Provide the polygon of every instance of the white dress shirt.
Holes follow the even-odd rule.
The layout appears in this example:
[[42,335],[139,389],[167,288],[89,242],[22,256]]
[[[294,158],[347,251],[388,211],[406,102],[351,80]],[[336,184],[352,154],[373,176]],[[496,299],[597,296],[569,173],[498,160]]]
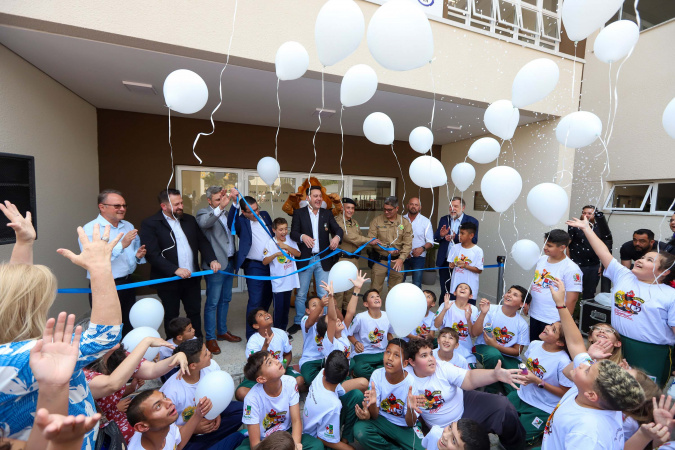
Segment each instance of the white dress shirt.
[[252,240],[251,247],[247,255],[247,258],[252,260],[261,261],[264,259],[264,252],[267,242],[269,241],[270,237],[257,220],[253,221],[250,221],[252,234]]
[[[111,259],[112,274],[114,278],[119,278],[127,276],[134,272],[138,263],[145,263],[145,259],[136,260],[136,253],[141,246],[140,237],[137,236],[127,248],[123,248],[121,239],[113,249]],[[83,226],[84,231],[90,240],[93,239],[93,231],[94,225],[98,223],[100,226],[100,232],[103,236],[104,226],[110,226],[110,240],[114,239],[120,233],[126,233],[131,232],[134,228],[130,222],[123,220],[119,222],[117,227],[114,226],[99,214],[97,218]],[[82,252],[82,244],[78,242]],[[89,271],[86,278],[90,278]]]
[[[408,214],[402,216],[410,221],[413,229],[412,249],[424,247],[426,243],[430,243],[433,247],[434,242],[433,237],[433,229],[430,220],[421,214],[417,214],[414,220],[410,219]],[[420,257],[426,256],[426,250],[421,253]]]
[[315,254],[320,252],[319,239],[319,210],[316,211],[315,215],[313,211],[308,205],[308,210],[312,226],[312,230],[314,242],[314,245],[312,249],[312,253]]
[[196,271],[193,263],[194,259],[194,255],[187,238],[180,224],[180,221],[169,217],[164,214],[165,219],[171,228],[175,239],[178,258],[178,263],[179,267],[189,270],[191,273]]
[[215,216],[218,217],[223,226],[227,232],[229,240],[228,243],[228,252],[227,250],[228,257],[232,257],[234,255],[235,251],[234,243],[234,239],[228,227],[227,218],[227,212],[225,211],[219,206],[215,209],[209,206],[213,211]]

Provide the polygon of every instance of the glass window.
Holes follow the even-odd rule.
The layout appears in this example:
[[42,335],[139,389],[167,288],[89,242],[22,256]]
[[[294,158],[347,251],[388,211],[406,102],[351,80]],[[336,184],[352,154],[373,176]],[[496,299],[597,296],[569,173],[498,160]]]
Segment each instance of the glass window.
[[655,211],[672,211],[675,207],[673,206],[673,202],[675,198],[675,183],[659,183],[657,186],[657,193],[656,200]]
[[558,8],[559,0],[543,0],[543,9],[547,11],[550,11],[556,13],[558,12]]
[[208,206],[205,193],[207,188],[213,186],[221,186],[228,190],[236,186],[239,180],[239,176],[238,172],[212,171],[183,170],[180,179],[180,190],[182,194],[184,205],[184,211],[189,214],[196,215],[197,211]]
[[292,217],[283,212],[282,207],[290,194],[296,191],[296,177],[279,177],[271,187],[264,182],[257,174],[248,174],[248,195],[256,199],[259,209],[267,212],[273,220],[278,217],[283,217],[290,223]]
[[362,228],[369,226],[371,220],[378,215],[382,213],[385,197],[393,195],[394,191],[393,181],[389,181],[366,179],[361,179],[354,177],[352,181],[352,191],[351,198],[355,201],[356,205],[354,217]]
[[618,210],[636,211],[649,212],[651,207],[650,202],[651,185],[647,184],[636,184],[632,185],[615,185],[610,193],[605,206],[607,209]]
[[557,40],[560,40],[560,35],[559,22],[558,17],[544,14],[542,16],[542,34],[543,36]]
[[466,13],[464,14],[468,13],[468,4],[469,6],[468,0],[448,0],[447,4],[448,6],[448,10],[453,10],[459,12]]
[[539,22],[538,15],[537,11],[525,7],[521,7],[521,25],[522,31],[526,31],[535,34],[539,34]]
[[472,0],[473,4],[473,16],[474,16],[493,21],[495,16],[493,9],[493,0]]
[[498,0],[497,16],[497,20],[501,23],[507,25],[518,25],[518,16],[516,10],[516,6],[513,1],[505,0]]

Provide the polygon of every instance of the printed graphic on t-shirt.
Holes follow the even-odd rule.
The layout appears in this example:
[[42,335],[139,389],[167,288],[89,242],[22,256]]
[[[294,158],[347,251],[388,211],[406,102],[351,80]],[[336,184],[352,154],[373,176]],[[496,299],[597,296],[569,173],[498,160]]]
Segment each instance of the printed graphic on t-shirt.
[[632,319],[631,316],[636,315],[642,311],[642,305],[646,302],[641,298],[636,296],[632,290],[627,293],[621,290],[618,290],[615,295],[615,300],[616,314],[622,317]]
[[270,350],[269,352],[276,360],[280,360],[281,356],[281,352],[279,351],[274,351]]
[[501,344],[507,344],[515,337],[514,333],[508,330],[506,326],[501,328],[497,327],[493,329],[493,335],[496,340]]
[[381,409],[385,412],[394,416],[400,417],[404,416],[405,412],[404,408],[405,406],[403,401],[399,399],[392,393],[389,397],[383,400],[380,405]]
[[454,257],[453,263],[456,264],[460,262],[462,262],[466,263],[470,265],[472,262],[472,260],[468,257],[463,254]]
[[461,319],[458,323],[453,323],[452,328],[458,332],[460,339],[461,340],[465,340],[465,338],[469,336],[469,332],[468,328]]
[[544,435],[548,435],[552,433],[553,418],[556,411],[560,405],[560,403],[558,403],[548,418],[545,427],[544,431]]
[[416,335],[420,335],[428,333],[430,330],[430,329],[426,324],[422,324],[422,325],[417,327],[415,330]]
[[535,270],[534,278],[533,283],[532,290],[536,292],[541,292],[545,289],[547,289],[554,284],[555,277],[549,272],[544,268],[541,273],[537,270]]
[[443,400],[442,394],[440,390],[433,391],[425,390],[424,395],[425,399],[425,403],[422,409],[429,410],[432,414],[439,410],[444,403],[444,398]]
[[348,360],[350,360],[349,359],[351,355],[351,347],[346,347],[343,351],[343,352]]
[[573,276],[573,280],[575,283],[579,283],[581,282],[581,278],[580,274],[576,273]]
[[244,418],[246,419],[250,419],[251,417],[252,408],[251,405],[246,405],[245,411],[244,414]]
[[182,411],[181,416],[184,422],[187,422],[194,414],[195,410],[195,406],[188,406]]
[[271,409],[265,416],[263,420],[263,427],[265,430],[265,437],[275,431],[281,424],[285,422],[287,411],[278,412],[273,409]]
[[334,428],[332,424],[325,426],[325,428],[324,437],[329,438],[335,437],[334,436]]
[[376,327],[373,331],[369,332],[368,337],[368,338],[371,343],[371,344],[376,345],[383,341],[384,333],[384,332]]
[[323,339],[318,336],[316,333],[314,338],[317,346],[318,351],[321,352],[323,351]]
[[547,370],[539,363],[538,358],[533,359],[528,357],[525,363],[529,371],[533,373],[542,380]]

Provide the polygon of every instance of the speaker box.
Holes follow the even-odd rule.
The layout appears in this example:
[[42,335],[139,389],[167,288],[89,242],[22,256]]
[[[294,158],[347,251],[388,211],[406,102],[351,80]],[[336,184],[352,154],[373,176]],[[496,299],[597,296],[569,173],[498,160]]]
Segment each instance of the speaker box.
[[579,328],[583,336],[587,336],[590,330],[590,327],[594,325],[603,323],[611,325],[611,320],[612,306],[606,306],[592,300],[587,300],[581,302],[580,309],[580,317]]
[[[32,217],[32,223],[37,233],[37,222],[35,188],[35,161],[33,156],[20,155],[5,153],[0,153],[0,202],[7,200],[16,205],[19,211],[23,214],[30,210]],[[15,243],[15,235],[13,229],[7,226],[9,222],[5,215],[0,213],[0,245]]]

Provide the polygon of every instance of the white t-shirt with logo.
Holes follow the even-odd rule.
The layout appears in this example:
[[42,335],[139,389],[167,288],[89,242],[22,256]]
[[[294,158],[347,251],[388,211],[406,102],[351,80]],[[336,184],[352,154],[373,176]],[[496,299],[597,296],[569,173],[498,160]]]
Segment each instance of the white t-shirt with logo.
[[554,278],[560,279],[564,284],[566,292],[582,292],[582,273],[578,266],[568,257],[557,263],[548,263],[548,256],[542,256],[537,263],[531,289],[532,299],[529,310],[530,317],[545,323],[550,324],[560,320],[559,315],[549,289],[549,285],[553,285]]
[[461,386],[468,371],[446,363],[446,365],[436,365],[435,373],[430,376],[423,378],[418,377],[412,373],[414,384],[413,391],[414,395],[423,395],[426,399],[424,407],[420,408],[422,412],[421,416],[428,425],[444,426],[461,418],[463,414],[463,393]]
[[439,348],[432,350],[432,353],[435,358],[438,365],[450,364],[461,369],[470,370],[469,364],[468,364],[467,360],[456,351],[453,352],[453,356],[450,361],[446,361],[442,360],[439,356]]
[[303,337],[303,348],[301,358],[299,362],[300,368],[305,362],[323,359],[323,339],[320,339],[317,333],[317,325],[315,322],[307,331],[305,325],[310,316],[305,315],[301,321],[301,329]]
[[[292,347],[289,341],[287,333],[283,330],[272,327],[271,330],[273,334],[272,339],[268,347],[268,351],[279,361],[283,361],[283,355],[292,351]],[[252,354],[261,350],[265,342],[265,338],[258,332],[255,332],[248,340],[246,347],[245,355],[247,359]]]
[[[493,328],[492,335],[499,344],[505,347],[511,347],[517,344],[523,346],[529,345],[529,326],[523,317],[517,313],[514,317],[510,317],[503,313],[502,305],[491,305],[490,308],[483,321],[484,325],[491,322]],[[476,339],[476,345],[486,344],[482,333]],[[519,355],[515,358],[521,359]],[[514,357],[511,354],[506,356]]]
[[[572,387],[575,384],[563,374],[563,370],[571,361],[567,353],[563,350],[555,352],[549,352],[543,349],[543,342],[538,340],[532,341],[524,355],[524,361],[529,371],[533,373],[547,384],[554,386]],[[526,403],[550,414],[553,410],[561,399],[547,390],[539,387],[535,384],[529,384],[521,387],[518,393],[519,398]]]
[[276,397],[271,397],[265,392],[263,384],[258,383],[252,388],[246,396],[243,403],[243,414],[242,423],[248,425],[253,425],[258,424],[260,428],[260,434],[261,440],[268,436],[274,432],[287,430],[292,426],[290,411],[290,407],[299,403],[299,394],[296,380],[292,376],[284,375],[281,377],[282,387],[281,393]]
[[385,368],[378,368],[371,375],[370,382],[375,384],[377,395],[377,402],[379,409],[379,415],[384,417],[390,422],[398,426],[407,427],[405,417],[407,409],[407,401],[409,388],[414,385],[413,375],[404,370],[406,377],[400,382],[394,385],[390,384],[386,378],[386,373]]
[[[287,259],[283,254],[273,259],[269,265],[270,269],[270,275],[274,277],[287,275],[297,270],[295,261]],[[272,289],[274,293],[287,292],[300,287],[298,273],[292,275],[272,280]],[[274,254],[280,251],[276,243],[276,238],[271,238],[267,243],[263,252],[264,257]],[[299,250],[297,243],[287,236],[283,243],[294,249]]]
[[[181,438],[180,431],[175,422],[169,426],[169,431],[166,436],[164,445],[163,450],[175,450],[181,442]],[[136,431],[131,438],[127,447],[128,450],[145,450],[141,443],[142,433]]]
[[[465,261],[470,266],[483,270],[484,260],[483,250],[479,246],[475,245],[468,249],[463,247],[462,244],[457,244],[448,249],[448,254],[447,261],[457,263],[461,261]],[[479,286],[479,278],[480,274],[456,266],[452,271],[450,293],[454,293],[458,284],[463,283],[468,284],[471,288],[473,299],[478,298]]]
[[364,351],[360,353],[355,353],[355,356],[361,354],[366,354],[383,353],[388,344],[388,340],[387,333],[394,333],[385,311],[381,311],[381,317],[377,319],[372,318],[367,310],[355,316],[349,328],[349,335],[354,337],[363,344]]
[[675,345],[675,336],[671,327],[675,325],[675,289],[665,284],[649,284],[639,281],[635,275],[628,269],[613,259],[604,272],[605,276],[612,280],[612,293],[614,300],[612,311],[612,326],[623,336],[643,342],[661,345]]
[[[169,399],[173,402],[179,415],[176,424],[181,427],[191,418],[194,413],[197,402],[195,395],[199,382],[192,384],[187,383],[184,379],[177,379],[178,373],[176,373],[167,380],[159,390]],[[219,371],[221,367],[212,359],[210,365],[200,371],[200,381],[207,374],[213,371]]]
[[323,357],[327,358],[330,353],[335,350],[339,350],[346,354],[347,359],[351,359],[354,355],[351,344],[347,336],[347,330],[342,330],[340,338],[334,337],[332,342],[326,337],[324,337],[323,341]]
[[438,441],[441,439],[445,426],[438,426],[434,425],[427,434],[422,441],[422,448],[426,450],[438,450]]
[[[443,318],[442,327],[449,327],[455,329],[459,335],[459,346],[455,351],[465,358],[469,364],[476,364],[476,359],[473,353],[473,344],[470,332],[471,324],[477,320],[480,311],[474,305],[468,304],[471,309],[471,323],[467,323],[467,320],[465,311],[456,306],[454,301],[451,306],[446,312]],[[440,307],[436,314],[438,314],[444,310]]]
[[[420,325],[413,330],[411,334],[415,336],[421,335],[423,331],[427,332],[430,331],[434,331],[437,329],[434,325],[434,321],[436,314],[432,311],[428,311],[427,315],[423,319]],[[403,337],[402,339],[407,342],[409,341],[409,337]]]
[[342,405],[339,397],[345,394],[345,392],[341,385],[337,385],[336,391],[331,391],[325,388],[323,381],[323,376],[324,370],[322,369],[311,384],[304,404],[303,419],[303,431],[304,433],[321,439],[330,443],[336,443],[340,442],[340,416]]

